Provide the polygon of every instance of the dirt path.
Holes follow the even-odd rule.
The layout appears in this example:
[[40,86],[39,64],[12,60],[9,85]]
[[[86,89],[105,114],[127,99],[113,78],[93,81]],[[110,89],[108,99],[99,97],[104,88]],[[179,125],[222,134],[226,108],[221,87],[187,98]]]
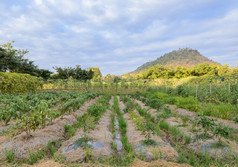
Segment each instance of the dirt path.
[[89,106],[95,103],[98,98],[94,99],[84,103],[80,109],[74,113],[70,115],[66,115],[62,118],[58,118],[54,121],[52,125],[48,125],[43,129],[38,129],[34,132],[32,134],[33,138],[32,136],[29,140],[25,138],[25,132],[24,132],[16,136],[8,141],[3,143],[0,152],[0,157],[4,157],[5,149],[11,150],[14,149],[15,151],[15,157],[21,159],[25,159],[29,158],[29,150],[35,152],[48,144],[49,141],[55,141],[62,140],[64,139],[63,134],[64,136],[64,125],[66,124],[73,125],[73,123],[77,122],[75,115],[80,115],[85,112],[88,106]]

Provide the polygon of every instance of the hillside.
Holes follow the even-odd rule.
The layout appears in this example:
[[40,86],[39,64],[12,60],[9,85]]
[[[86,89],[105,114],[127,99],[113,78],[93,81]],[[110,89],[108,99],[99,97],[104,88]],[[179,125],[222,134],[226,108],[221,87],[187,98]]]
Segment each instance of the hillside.
[[194,66],[200,64],[207,63],[211,64],[215,64],[217,63],[203,56],[196,50],[185,48],[187,49],[181,49],[167,53],[153,61],[149,62],[146,63],[136,69],[133,73],[135,73],[143,71],[153,66],[158,64],[163,65],[178,66],[178,65],[186,67],[189,67]]

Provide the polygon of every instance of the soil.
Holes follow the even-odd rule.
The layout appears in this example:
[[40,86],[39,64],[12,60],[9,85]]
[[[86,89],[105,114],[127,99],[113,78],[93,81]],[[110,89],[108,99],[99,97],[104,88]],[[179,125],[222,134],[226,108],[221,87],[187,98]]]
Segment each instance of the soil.
[[[227,157],[231,154],[237,154],[238,156],[238,146],[236,142],[232,141],[222,138],[222,142],[227,146],[223,147],[212,147],[215,146],[213,145],[218,143],[218,139],[215,137],[210,138],[212,139],[199,139],[195,140],[196,136],[204,133],[202,127],[199,127],[200,131],[196,133],[191,132],[190,130],[192,126],[188,121],[188,126],[180,126],[184,124],[183,123],[182,119],[178,117],[171,117],[164,120],[171,126],[169,127],[177,126],[178,129],[186,136],[190,136],[191,138],[191,143],[186,146],[190,149],[191,149],[197,153],[205,153],[207,152],[210,156],[214,158],[218,157],[222,159]],[[175,105],[164,105],[167,106],[173,112],[179,114],[179,115],[188,116],[190,120],[189,121],[195,120],[196,113],[191,112],[186,110],[187,109],[177,108],[177,110]],[[238,128],[238,124],[236,124],[232,121],[217,119],[216,123],[220,123],[220,122],[235,129]],[[142,107],[145,108],[146,106],[141,102],[137,100]],[[228,124],[225,123],[228,122]]]
[[[176,105],[174,105],[166,104],[165,106],[169,107],[169,108],[172,112],[180,114],[180,115],[189,116],[191,120],[195,120],[195,117],[197,113],[192,112],[185,109],[180,108],[176,108]],[[229,120],[220,119],[218,118],[210,117],[208,118],[212,118],[216,120],[216,121],[214,122],[218,124],[221,123],[225,125],[238,131],[238,124],[233,121]]]
[[34,132],[32,133],[32,137],[26,140],[26,136],[25,132],[22,133],[18,135],[6,142],[2,144],[2,146],[0,152],[0,157],[4,155],[5,153],[5,149],[10,150],[14,149],[15,151],[15,157],[21,159],[28,159],[29,157],[29,150],[35,152],[41,149],[47,145],[49,141],[54,141],[63,140],[64,138],[64,125],[66,124],[73,125],[73,123],[77,122],[77,121],[74,115],[79,115],[85,112],[86,108],[96,102],[97,99],[94,99],[87,102],[85,102],[83,106],[77,111],[73,114],[69,115],[66,115],[61,118],[57,118],[53,123],[53,124],[47,126],[43,129],[38,129]]
[[[218,157],[222,159],[226,158],[227,157],[231,155],[229,154],[237,154],[238,156],[238,146],[236,142],[232,141],[222,138],[222,143],[223,143],[227,146],[223,147],[212,147],[213,145],[218,143],[218,139],[216,137],[201,139],[196,139],[196,136],[204,134],[204,132],[202,129],[202,127],[198,127],[200,128],[200,131],[195,133],[190,132],[191,125],[187,125],[189,126],[181,127],[177,127],[185,136],[189,136],[191,137],[191,141],[190,144],[187,145],[187,148],[191,149],[198,154],[200,153],[205,154],[206,152],[210,155],[209,156],[214,158]],[[182,122],[178,123],[180,118],[171,117],[165,120],[170,126],[171,127],[175,126],[182,125]],[[208,134],[211,136],[212,136],[212,134]]]
[[142,102],[138,100],[134,99],[135,102],[139,104],[142,108],[148,110],[148,112],[152,115],[150,116],[156,117],[157,115],[157,110],[149,107],[147,106]]
[[2,132],[2,131],[7,130],[10,126],[15,124],[15,121],[10,121],[6,126],[5,123],[1,121],[0,124],[0,137]]
[[129,166],[132,167],[190,167],[190,165],[186,164],[180,164],[172,162],[170,162],[163,160],[158,160],[150,162],[145,162],[138,159],[135,159],[134,163],[131,165]]
[[147,161],[151,161],[156,159],[156,158],[153,154],[153,152],[156,152],[160,157],[161,155],[163,159],[171,161],[177,161],[178,155],[178,153],[167,143],[162,140],[159,136],[153,135],[151,137],[152,140],[156,141],[157,145],[155,146],[142,146],[141,143],[145,140],[145,136],[141,134],[143,133],[142,132],[138,130],[136,130],[134,122],[131,120],[129,114],[127,113],[128,114],[124,114],[124,118],[127,122],[128,125],[127,130],[127,135],[129,143],[131,143],[136,154],[139,158],[142,154],[143,156],[143,160]]
[[[96,125],[95,129],[88,134],[87,137],[92,138],[94,143],[98,142],[102,144],[104,146],[101,148],[92,148],[92,156],[94,161],[98,160],[102,161],[106,159],[112,155],[112,152],[110,144],[112,140],[112,135],[110,131],[109,132],[110,122],[110,113],[112,113],[108,110],[102,117],[99,121],[99,125]],[[64,142],[60,149],[58,150],[57,154],[61,154],[65,157],[67,162],[71,163],[78,162],[84,162],[86,157],[86,150],[80,147],[72,150],[65,149],[68,150],[63,153],[63,150],[68,147],[67,146],[71,145],[77,140],[81,138],[82,138],[83,132],[83,131],[79,129],[74,136],[70,139]]]

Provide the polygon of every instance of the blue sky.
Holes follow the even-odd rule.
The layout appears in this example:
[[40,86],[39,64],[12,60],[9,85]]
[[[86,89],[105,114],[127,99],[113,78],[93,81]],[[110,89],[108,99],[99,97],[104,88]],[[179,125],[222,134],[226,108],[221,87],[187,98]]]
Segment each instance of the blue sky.
[[238,0],[195,0],[191,1],[187,0],[128,0],[124,1],[118,0],[0,0],[0,44],[15,40],[14,47],[16,48],[29,50],[27,57],[32,60],[41,68],[53,70],[53,66],[69,67],[73,67],[78,64],[85,68],[98,66],[101,70],[102,74],[105,75],[109,73],[118,75],[133,71],[139,66],[146,62],[153,60],[160,56],[173,50],[187,47],[198,50],[201,54],[222,64],[228,63],[233,66],[237,65],[238,61]]

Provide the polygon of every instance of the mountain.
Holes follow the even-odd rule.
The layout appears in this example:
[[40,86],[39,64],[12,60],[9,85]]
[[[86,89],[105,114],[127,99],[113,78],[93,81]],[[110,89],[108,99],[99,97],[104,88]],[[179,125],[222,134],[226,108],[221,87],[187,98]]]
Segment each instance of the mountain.
[[186,49],[181,49],[173,51],[169,53],[167,53],[153,61],[145,63],[139,67],[134,71],[131,73],[137,73],[145,70],[153,66],[158,64],[168,66],[176,66],[181,65],[179,66],[189,67],[194,66],[200,64],[207,63],[211,64],[215,64],[217,63],[203,56],[196,50],[185,48]]

